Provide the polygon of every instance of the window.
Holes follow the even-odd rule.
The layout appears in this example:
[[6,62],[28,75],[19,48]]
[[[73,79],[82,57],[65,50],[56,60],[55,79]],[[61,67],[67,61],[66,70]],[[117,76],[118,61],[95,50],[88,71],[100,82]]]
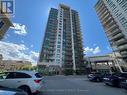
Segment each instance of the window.
[[31,76],[27,74],[23,73],[17,72],[15,78],[31,78]]
[[57,49],[57,52],[60,53],[60,49]]
[[56,59],[56,62],[59,63],[60,63],[60,59]]
[[37,78],[41,78],[42,76],[38,73],[35,74],[35,75]]
[[58,44],[61,44],[60,40],[59,42],[58,40]]
[[57,35],[60,37],[61,37],[61,34]]
[[7,79],[11,79],[15,78],[15,75],[12,71],[10,74],[9,72],[6,78]]
[[11,72],[7,75],[6,79],[10,79],[19,78],[31,78],[31,76],[27,74],[18,72]]
[[5,79],[7,77],[8,73],[0,73],[0,79]]
[[60,48],[60,45],[57,45],[57,48]]
[[0,29],[3,27],[4,23],[3,21],[0,21]]

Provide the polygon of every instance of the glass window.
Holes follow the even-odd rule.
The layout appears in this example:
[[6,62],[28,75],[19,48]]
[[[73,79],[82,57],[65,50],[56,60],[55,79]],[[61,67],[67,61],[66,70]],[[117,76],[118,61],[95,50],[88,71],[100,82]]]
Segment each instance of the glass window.
[[0,73],[0,79],[5,79],[7,77],[8,73]]
[[59,42],[58,40],[58,44],[61,44],[60,40]]
[[57,52],[60,53],[60,49],[57,49]]
[[61,34],[57,35],[60,37],[61,37]]
[[42,76],[38,73],[35,74],[35,75],[37,78],[41,78]]
[[55,60],[58,62],[60,62],[60,59]]
[[57,48],[60,48],[60,45],[57,45]]
[[11,79],[15,78],[15,74],[12,72],[7,75],[6,79]]
[[11,72],[7,75],[6,79],[10,79],[19,78],[31,78],[31,76],[27,74],[18,72]]
[[25,73],[16,72],[16,74],[15,78],[31,78],[31,76]]

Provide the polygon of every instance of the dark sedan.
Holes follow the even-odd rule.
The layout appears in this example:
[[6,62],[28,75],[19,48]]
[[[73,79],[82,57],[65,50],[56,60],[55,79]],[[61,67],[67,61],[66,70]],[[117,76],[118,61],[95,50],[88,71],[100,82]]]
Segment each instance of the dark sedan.
[[88,75],[88,78],[90,81],[99,82],[103,81],[103,75],[100,73],[92,73]]
[[127,80],[124,80],[126,81],[122,81],[120,84],[120,87],[126,89],[127,91]]
[[127,81],[127,73],[115,73],[113,74],[108,77],[104,78],[104,81],[106,85],[114,86],[119,87],[120,87],[121,82],[125,81],[126,79]]

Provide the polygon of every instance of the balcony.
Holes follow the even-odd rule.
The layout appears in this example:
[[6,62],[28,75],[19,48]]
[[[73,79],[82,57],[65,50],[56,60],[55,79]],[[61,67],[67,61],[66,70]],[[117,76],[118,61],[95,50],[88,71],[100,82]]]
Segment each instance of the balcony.
[[55,42],[55,40],[50,40],[50,44],[54,44]]
[[123,38],[125,36],[121,33],[116,34],[118,35],[113,36],[110,40],[110,41],[114,41],[118,39]]
[[100,16],[100,19],[102,22],[106,20],[110,17],[110,13],[109,15],[108,10],[107,12],[106,10],[104,14]]
[[57,36],[56,33],[50,33],[49,35],[53,37],[56,37]]
[[54,47],[56,45],[51,43],[50,42],[49,47]]
[[116,45],[120,45],[126,43],[127,43],[127,40],[123,38],[121,39],[117,41],[116,40]]
[[55,57],[53,56],[49,58],[52,60],[55,60]]
[[67,69],[72,68],[73,64],[74,63],[70,62],[66,61],[64,65],[64,69],[65,68]]
[[52,40],[55,40],[57,38],[54,36],[50,36],[51,41]]
[[[118,25],[116,23],[112,17],[111,16],[107,19],[105,19],[107,20],[102,22],[102,23],[104,27],[105,27],[107,32],[109,31],[109,32],[113,30],[119,29]],[[113,28],[113,29],[112,30],[112,28]]]
[[73,36],[75,36],[79,38],[81,38],[82,37],[80,33],[77,34]]
[[127,44],[119,46],[118,47],[119,51],[126,50],[127,50]]
[[121,33],[116,34],[118,35],[113,36],[114,38],[115,39],[120,38],[125,36]]
[[77,34],[77,35],[81,36],[80,28],[79,30],[78,28],[76,32]]
[[112,24],[112,26],[114,22],[112,18],[110,16],[108,19],[101,21],[103,26],[109,25]]
[[65,60],[68,61],[72,61],[72,57],[68,57],[68,59],[66,56]]
[[96,11],[99,11],[102,7],[103,9],[104,4],[102,3],[98,4],[96,6]]
[[55,50],[55,48],[53,47],[48,47],[49,50]]
[[106,26],[107,30],[106,28],[107,31],[112,31],[116,29],[119,29],[118,25],[114,24],[112,25],[113,24],[109,24],[107,28]]
[[66,46],[65,51],[72,51],[72,47],[70,46]]
[[77,40],[79,41],[75,41],[77,42],[79,46],[83,46],[82,45],[83,42],[81,40]]
[[103,6],[99,9],[101,10],[96,10],[99,17],[107,10],[105,6]]
[[122,54],[122,58],[126,58],[127,60],[127,54],[123,55]]
[[121,51],[121,55],[126,55],[127,57],[127,51],[123,51],[122,53]]
[[117,29],[109,33],[107,33],[108,38],[110,36],[114,36],[119,33],[121,32],[119,31],[121,30]]
[[106,8],[103,4],[99,6],[100,7],[96,9],[98,15],[102,14],[105,10]]
[[66,49],[69,49],[73,47],[70,45],[66,45]]

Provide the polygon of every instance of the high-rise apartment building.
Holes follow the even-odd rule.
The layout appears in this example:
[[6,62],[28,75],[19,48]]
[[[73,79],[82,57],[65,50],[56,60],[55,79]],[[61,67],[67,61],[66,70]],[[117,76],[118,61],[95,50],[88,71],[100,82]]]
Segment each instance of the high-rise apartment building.
[[5,34],[11,25],[13,28],[13,26],[8,17],[6,16],[2,17],[0,14],[0,40],[2,40]]
[[104,29],[109,41],[112,48],[114,52],[119,52],[116,54],[120,57],[117,59],[121,59],[123,62],[124,63],[127,65],[127,0],[98,0],[98,1],[95,6],[96,12],[99,18]]
[[60,4],[58,9],[51,8],[49,15],[49,16],[46,29],[42,47],[40,54],[39,63],[39,65],[47,64],[52,65],[57,65],[61,67],[61,68],[65,70],[69,70],[71,69],[75,71],[84,71],[85,69],[84,65],[83,50],[82,40],[81,35],[80,24],[78,12],[74,10],[69,7],[62,4]]

